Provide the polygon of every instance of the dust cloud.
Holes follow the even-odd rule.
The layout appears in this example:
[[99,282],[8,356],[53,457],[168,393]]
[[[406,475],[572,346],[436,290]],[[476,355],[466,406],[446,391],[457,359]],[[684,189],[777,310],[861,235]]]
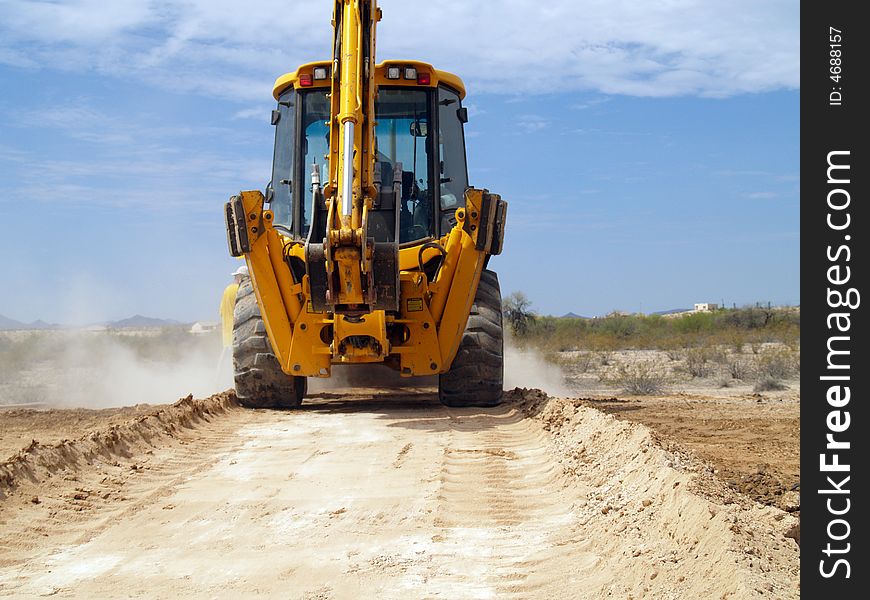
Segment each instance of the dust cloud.
[[[0,405],[39,405],[55,407],[103,408],[147,404],[169,403],[189,394],[202,397],[232,388],[232,362],[229,350],[222,352],[219,334],[193,335],[185,328],[177,327],[154,330],[117,330],[97,331],[75,330],[21,333],[16,337],[3,336],[0,344]],[[437,377],[403,378],[396,372],[382,365],[337,366],[329,379],[309,378],[309,393],[360,388],[437,388]],[[547,362],[537,353],[518,348],[508,339],[505,346],[505,364],[504,387],[509,390],[515,387],[538,388],[553,396],[570,396],[560,368]]]
[[[335,365],[332,370],[332,375],[329,379],[309,378],[308,385],[309,394],[314,393],[361,388],[395,389],[402,388],[413,388],[420,389],[429,388],[438,389],[438,376],[429,376],[404,378],[396,371],[382,365],[367,364],[365,365]],[[505,341],[504,389],[509,390],[519,387],[540,389],[555,397],[563,397],[571,395],[565,383],[562,371],[556,366],[548,362],[536,351],[517,348],[508,337]]]
[[189,394],[200,398],[232,387],[231,359],[228,351],[222,358],[220,338],[216,335],[195,336],[183,328],[169,330],[120,332],[58,331],[35,333],[14,341],[4,340],[9,359],[0,373],[0,404],[41,405],[62,407],[104,408],[139,404],[169,403]]
[[536,351],[518,348],[508,336],[505,340],[504,355],[504,389],[509,390],[516,387],[527,388],[538,388],[555,397],[564,397],[572,395],[564,382],[564,377],[560,368],[547,361]]

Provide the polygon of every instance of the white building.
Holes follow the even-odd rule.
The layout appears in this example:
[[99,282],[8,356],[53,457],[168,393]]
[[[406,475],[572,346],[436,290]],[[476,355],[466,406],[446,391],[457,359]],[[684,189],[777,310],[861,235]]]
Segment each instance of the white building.
[[714,303],[694,303],[694,312],[710,312],[714,311],[718,309],[718,304]]
[[200,321],[193,324],[190,330],[190,333],[195,334],[206,334],[211,332],[217,329],[218,323],[210,321]]

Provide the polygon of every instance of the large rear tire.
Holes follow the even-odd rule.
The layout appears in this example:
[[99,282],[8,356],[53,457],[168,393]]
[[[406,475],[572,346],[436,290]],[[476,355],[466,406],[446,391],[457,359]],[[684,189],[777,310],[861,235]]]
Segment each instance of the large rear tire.
[[459,348],[449,370],[439,376],[439,398],[443,405],[454,407],[467,407],[471,406],[486,407],[496,406],[501,403],[503,392],[503,331],[501,297],[497,273],[485,269],[481,275],[480,281]]
[[290,376],[284,373],[272,349],[250,279],[246,279],[239,285],[234,312],[233,345],[233,357],[234,379],[237,398],[242,405],[253,408],[294,408],[299,406],[307,390],[307,377]]

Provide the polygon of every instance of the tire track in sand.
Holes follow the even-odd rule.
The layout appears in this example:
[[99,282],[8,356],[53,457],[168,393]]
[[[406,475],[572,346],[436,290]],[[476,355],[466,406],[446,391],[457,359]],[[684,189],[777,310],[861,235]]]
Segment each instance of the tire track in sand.
[[440,471],[440,487],[434,524],[438,528],[432,568],[428,574],[428,590],[434,597],[501,598],[554,597],[566,593],[565,582],[597,562],[597,557],[588,551],[585,539],[570,539],[571,526],[576,520],[564,495],[560,476],[562,472],[547,450],[543,433],[538,425],[526,419],[514,409],[503,408],[485,412],[468,409],[450,409],[449,435]]

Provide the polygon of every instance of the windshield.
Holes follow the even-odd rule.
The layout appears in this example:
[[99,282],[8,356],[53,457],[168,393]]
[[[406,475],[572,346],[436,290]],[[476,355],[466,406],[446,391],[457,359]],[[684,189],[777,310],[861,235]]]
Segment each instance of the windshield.
[[398,196],[400,213],[399,220],[400,242],[414,241],[432,235],[432,203],[430,169],[430,129],[429,92],[421,89],[383,89],[379,91],[376,107],[376,138],[382,198],[386,193]]
[[[393,241],[396,237],[396,216],[398,212],[398,237],[400,243],[415,242],[448,231],[455,223],[455,209],[464,205],[464,192],[468,185],[460,101],[458,93],[442,87],[437,90],[422,88],[382,88],[377,95],[375,136],[376,143],[375,186],[379,189],[369,220],[370,234],[378,241]],[[276,129],[276,136],[270,199],[275,225],[296,237],[307,237],[312,217],[312,171],[316,168],[320,173],[321,187],[327,183],[328,175],[330,102],[327,88],[298,91],[291,88],[281,94],[273,119]]]

